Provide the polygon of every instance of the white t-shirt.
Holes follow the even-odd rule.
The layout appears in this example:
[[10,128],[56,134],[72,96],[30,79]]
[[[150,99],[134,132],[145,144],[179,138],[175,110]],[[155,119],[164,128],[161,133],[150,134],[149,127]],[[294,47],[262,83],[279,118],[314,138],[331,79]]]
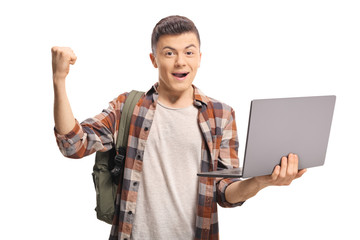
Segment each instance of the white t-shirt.
[[158,102],[157,107],[144,152],[142,177],[138,193],[135,216],[132,232],[131,239],[136,240],[156,239],[159,240],[193,239],[195,235],[195,225],[197,204],[198,186],[198,178],[196,174],[200,169],[202,136],[198,123],[198,109],[193,105],[185,108],[177,109],[167,107]]

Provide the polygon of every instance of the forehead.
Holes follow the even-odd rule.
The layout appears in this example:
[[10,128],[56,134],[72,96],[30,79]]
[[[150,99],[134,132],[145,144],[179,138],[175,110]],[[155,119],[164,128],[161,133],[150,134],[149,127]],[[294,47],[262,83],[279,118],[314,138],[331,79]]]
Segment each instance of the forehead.
[[164,35],[159,38],[157,45],[157,50],[161,50],[166,47],[170,47],[176,49],[183,49],[190,45],[194,45],[195,47],[199,49],[199,41],[195,33],[189,32],[188,33],[184,33],[176,35]]

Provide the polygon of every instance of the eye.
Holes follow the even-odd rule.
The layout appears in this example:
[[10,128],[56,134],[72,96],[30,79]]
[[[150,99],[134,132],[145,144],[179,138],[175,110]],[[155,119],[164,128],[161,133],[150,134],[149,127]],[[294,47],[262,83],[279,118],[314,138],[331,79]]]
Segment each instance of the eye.
[[191,51],[187,51],[186,54],[186,55],[190,55],[188,56],[195,54]]
[[164,53],[166,54],[164,55],[169,56],[173,56],[175,54],[171,51],[168,51]]

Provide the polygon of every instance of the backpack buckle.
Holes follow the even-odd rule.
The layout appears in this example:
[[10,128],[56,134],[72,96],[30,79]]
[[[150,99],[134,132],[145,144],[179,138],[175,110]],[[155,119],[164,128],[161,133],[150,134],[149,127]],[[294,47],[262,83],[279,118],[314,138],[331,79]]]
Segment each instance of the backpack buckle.
[[115,177],[119,176],[124,165],[126,154],[126,149],[123,147],[121,147],[116,155],[114,159],[114,164],[115,164],[114,168],[110,172],[113,177]]

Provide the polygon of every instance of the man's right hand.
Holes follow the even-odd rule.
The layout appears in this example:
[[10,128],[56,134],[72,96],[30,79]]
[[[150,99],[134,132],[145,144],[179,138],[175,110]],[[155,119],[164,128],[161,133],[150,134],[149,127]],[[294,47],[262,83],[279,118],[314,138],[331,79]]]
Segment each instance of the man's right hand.
[[52,53],[52,60],[53,78],[55,82],[55,79],[65,79],[69,72],[70,66],[70,64],[75,64],[77,58],[71,48],[67,47],[52,47],[51,51]]

